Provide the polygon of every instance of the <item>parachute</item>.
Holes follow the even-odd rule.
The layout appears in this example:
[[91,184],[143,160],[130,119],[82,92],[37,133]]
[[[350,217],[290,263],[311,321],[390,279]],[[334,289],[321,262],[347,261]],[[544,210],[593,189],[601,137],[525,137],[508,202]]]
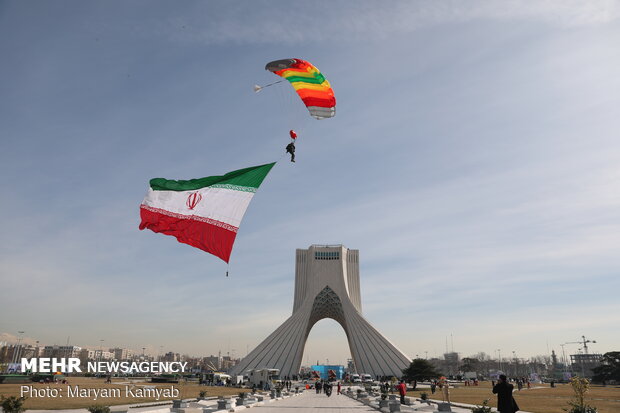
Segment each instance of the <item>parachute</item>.
[[[317,119],[322,119],[334,117],[336,102],[334,93],[329,83],[317,68],[310,63],[301,59],[284,59],[270,62],[266,65],[265,69],[289,81],[305,105],[312,116]],[[261,86],[255,86],[255,91],[261,90]]]
[[[276,162],[233,171],[221,176],[212,176],[188,180],[170,180],[162,178],[150,179],[148,191],[140,206],[140,230],[148,229],[154,232],[174,236],[178,241],[203,250],[218,257],[228,263],[240,224],[254,194]],[[335,117],[336,98],[330,84],[316,67],[310,63],[301,59],[285,59],[269,62],[265,68],[283,79],[264,86],[253,86],[256,93],[265,88],[285,81],[289,81],[313,118],[320,119]],[[298,135],[295,130],[289,129],[291,141],[287,147],[287,152],[291,154],[291,161],[295,162],[294,154],[295,144]],[[305,111],[299,106],[300,117],[308,121]],[[298,124],[296,123],[286,128],[293,126],[299,131]],[[290,97],[296,100],[295,95],[286,93]]]

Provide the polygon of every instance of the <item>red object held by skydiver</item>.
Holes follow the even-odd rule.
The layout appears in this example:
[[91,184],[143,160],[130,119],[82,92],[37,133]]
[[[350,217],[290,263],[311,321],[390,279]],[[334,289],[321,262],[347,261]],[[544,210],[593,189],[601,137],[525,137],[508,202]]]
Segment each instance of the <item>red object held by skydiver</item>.
[[294,130],[290,130],[289,135],[290,133],[290,137],[293,139],[296,139],[297,137],[297,135],[295,131]]

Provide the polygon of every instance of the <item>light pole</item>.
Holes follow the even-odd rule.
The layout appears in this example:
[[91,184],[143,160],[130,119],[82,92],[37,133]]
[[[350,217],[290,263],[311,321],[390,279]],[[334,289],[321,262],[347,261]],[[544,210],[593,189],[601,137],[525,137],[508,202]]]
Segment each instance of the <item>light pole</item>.
[[518,377],[518,360],[516,356],[516,351],[512,351],[513,355],[513,359],[515,364],[515,377]]
[[564,349],[565,344],[560,344],[560,345],[562,348],[563,359],[564,367],[564,372],[567,372],[568,370],[568,365],[565,353],[565,347]]
[[497,349],[498,355],[498,371],[501,371],[501,349]]
[[100,348],[99,357],[99,361],[102,361],[103,357],[103,350],[102,350],[104,339],[100,339]]
[[425,351],[425,359],[428,360],[428,351]]

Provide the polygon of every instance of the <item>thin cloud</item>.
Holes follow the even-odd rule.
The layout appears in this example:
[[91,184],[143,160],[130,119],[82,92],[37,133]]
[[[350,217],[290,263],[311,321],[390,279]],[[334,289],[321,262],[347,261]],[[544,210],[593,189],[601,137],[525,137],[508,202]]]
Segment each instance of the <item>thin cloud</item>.
[[[196,6],[192,17],[171,17],[164,25],[152,23],[157,28],[146,26],[140,30],[141,35],[150,36],[164,33],[175,42],[198,42],[208,44],[297,44],[307,42],[329,42],[336,38],[376,40],[440,25],[476,21],[533,21],[558,27],[581,27],[605,24],[617,20],[620,15],[620,7],[614,0],[590,1],[544,1],[532,2],[513,0],[514,1],[491,2],[476,1],[465,4],[457,1],[441,2],[430,1],[418,2],[393,2],[388,4],[372,2],[357,2],[353,8],[350,2],[340,1],[315,2],[310,6],[304,4],[255,1],[264,7],[256,7],[250,13],[242,7],[222,7],[212,4]],[[316,9],[323,10],[320,20],[316,18]]]

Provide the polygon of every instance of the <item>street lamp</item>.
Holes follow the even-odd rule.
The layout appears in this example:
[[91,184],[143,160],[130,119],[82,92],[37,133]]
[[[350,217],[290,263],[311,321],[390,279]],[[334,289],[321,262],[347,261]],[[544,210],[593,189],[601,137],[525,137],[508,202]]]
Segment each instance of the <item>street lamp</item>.
[[104,339],[100,339],[99,342],[100,340],[100,345],[99,360],[100,362],[103,358],[103,350],[102,350]]
[[562,351],[564,367],[564,372],[567,372],[568,370],[568,364],[565,353],[565,347],[564,349],[565,344],[560,344],[561,348],[562,346]]
[[515,376],[518,376],[518,360],[516,356],[516,351],[512,351],[513,355],[513,359],[515,364]]
[[498,355],[498,371],[501,371],[501,349],[497,349]]

